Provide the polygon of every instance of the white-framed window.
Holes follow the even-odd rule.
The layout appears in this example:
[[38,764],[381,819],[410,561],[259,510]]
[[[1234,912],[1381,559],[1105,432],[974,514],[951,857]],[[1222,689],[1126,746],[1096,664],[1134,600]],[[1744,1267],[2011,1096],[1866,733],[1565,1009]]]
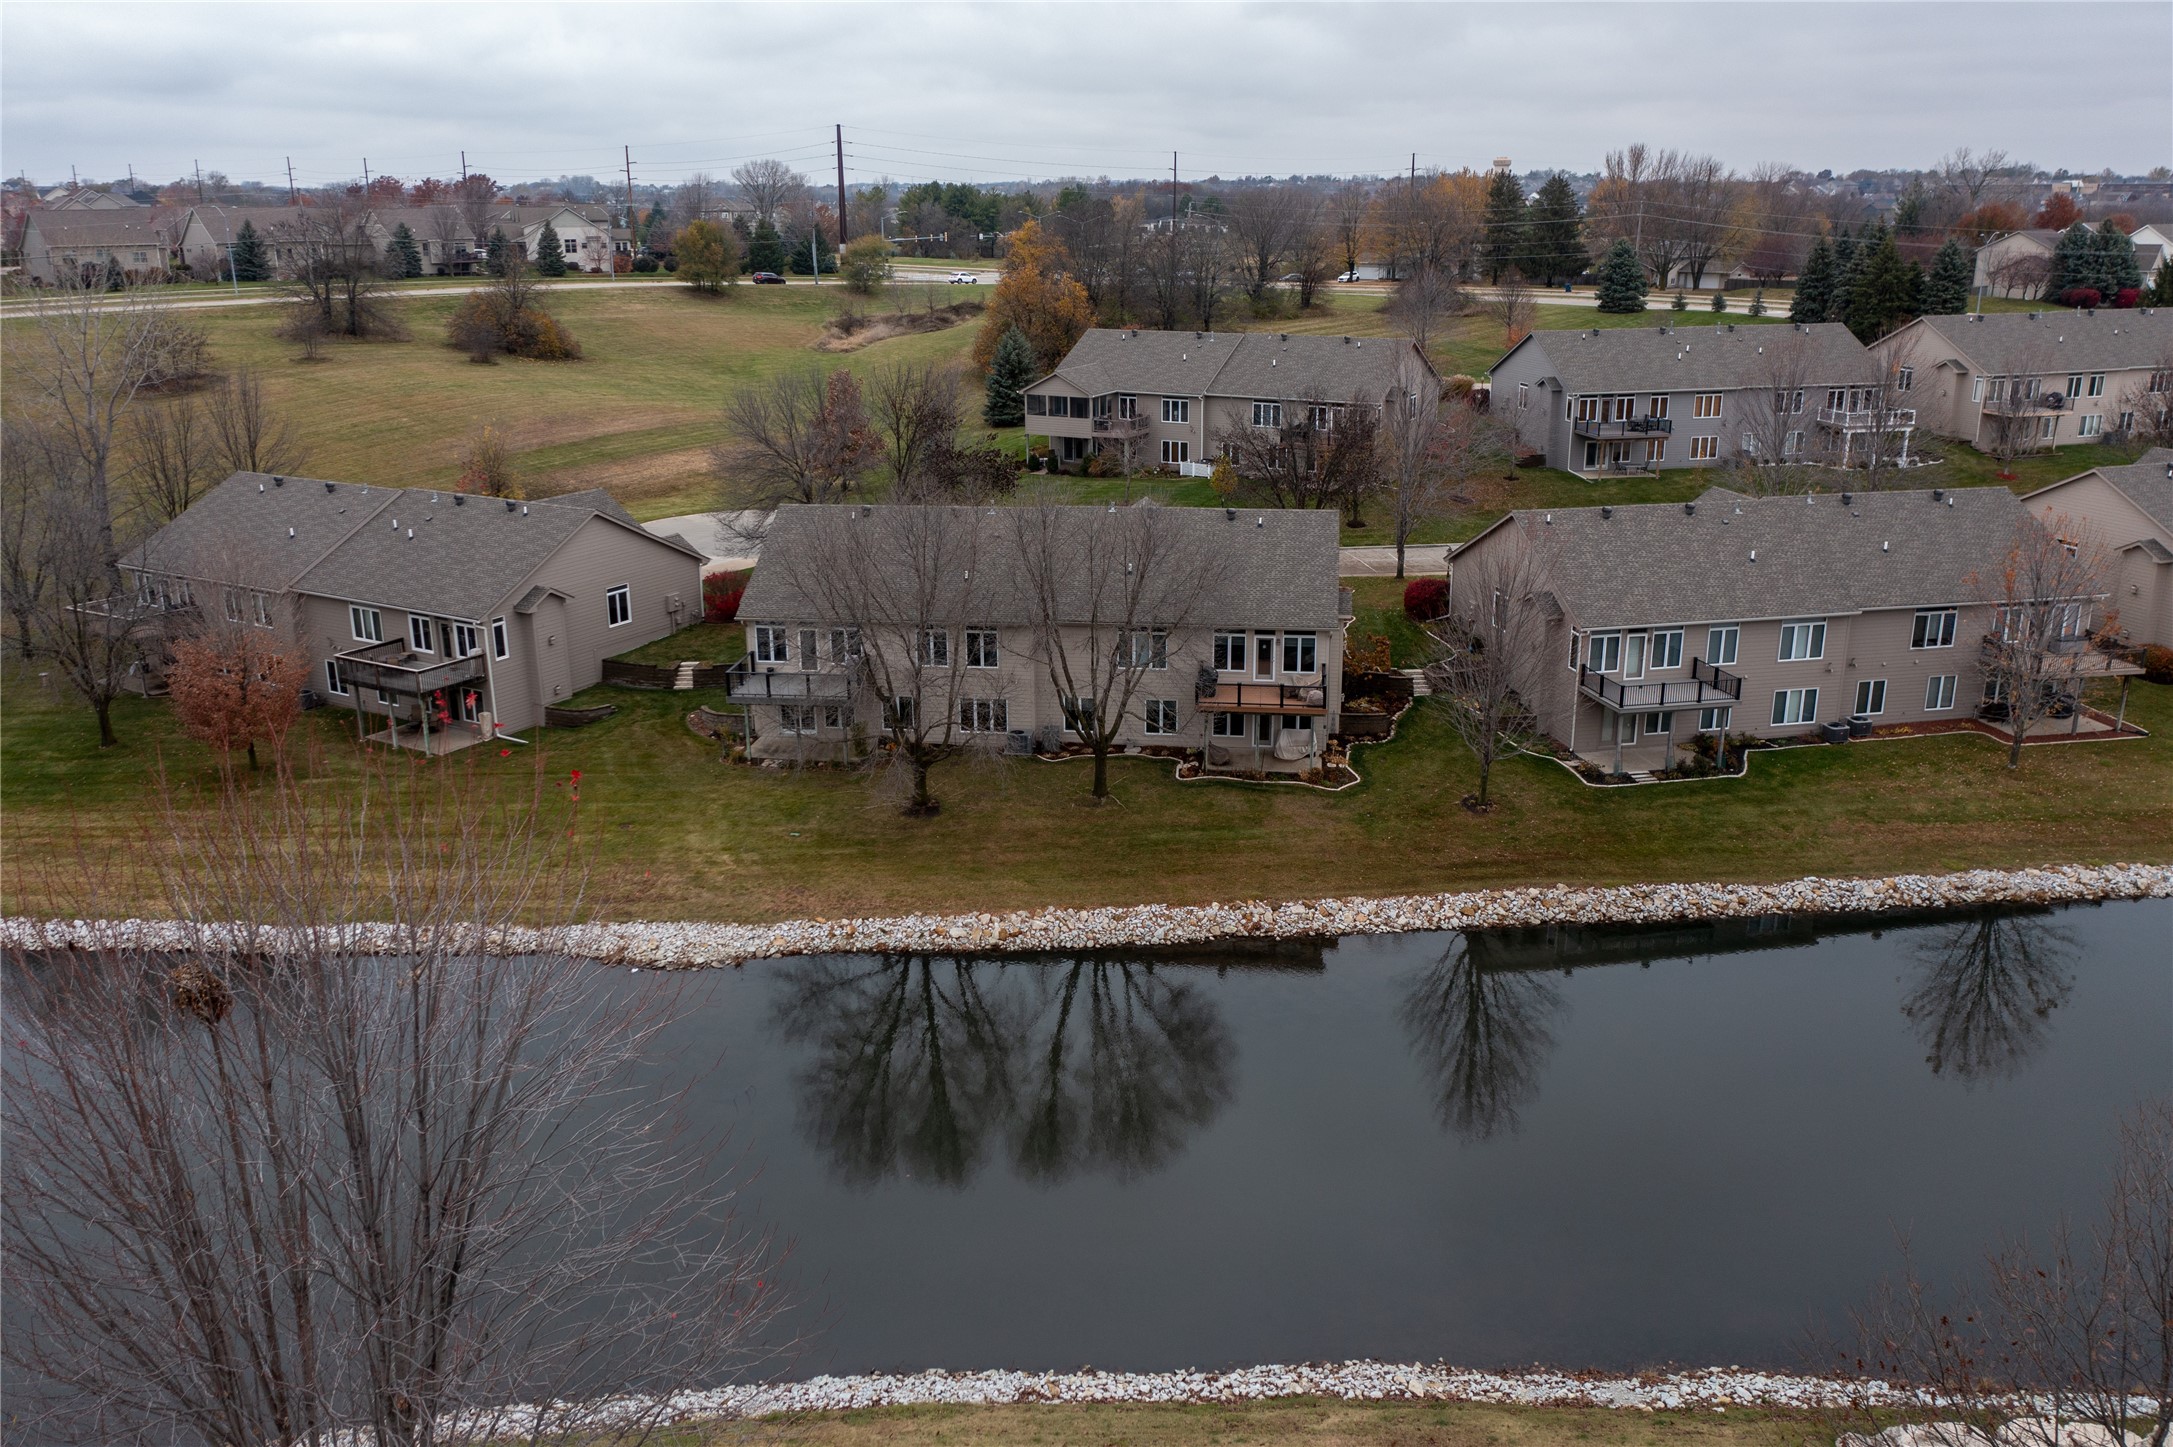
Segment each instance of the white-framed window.
[[2118,424],[2119,430],[2124,433],[2133,432],[2135,425],[2135,413],[2131,410],[2123,410],[2119,415]]
[[1150,735],[1174,735],[1178,730],[1178,719],[1177,702],[1172,699],[1148,699],[1145,706],[1145,732]]
[[1645,448],[1645,461],[1649,463],[1657,463],[1665,460],[1666,446],[1666,439],[1662,438],[1646,439]]
[[1218,630],[1213,634],[1212,655],[1213,666],[1217,672],[1242,672],[1246,665],[1246,632],[1241,630]]
[[1166,669],[1168,664],[1167,629],[1135,629],[1121,632],[1117,640],[1115,655],[1118,666],[1136,669]]
[[1308,423],[1314,430],[1321,432],[1332,432],[1336,425],[1336,420],[1342,409],[1340,406],[1332,404],[1316,404],[1308,408]]
[[1210,734],[1214,737],[1243,739],[1246,735],[1246,715],[1233,713],[1216,713],[1211,716],[1210,725]]
[[785,704],[780,706],[780,729],[782,733],[799,736],[812,735],[818,733],[818,712],[814,705]]
[[1984,401],[1986,378],[1979,376],[1974,378],[1972,382],[1971,397],[1972,402],[1980,402]]
[[1675,669],[1681,667],[1683,652],[1683,629],[1657,630],[1651,635],[1650,667],[1655,670]]
[[966,665],[970,668],[993,669],[998,667],[1000,660],[998,631],[991,629],[967,629],[965,633]]
[[1275,428],[1282,426],[1282,407],[1281,402],[1255,400],[1252,404],[1252,425],[1257,428]]
[[1576,421],[1590,421],[1597,420],[1602,399],[1589,396],[1577,396],[1569,399],[1565,404],[1567,413]]
[[2086,395],[2093,398],[2105,395],[2106,387],[2106,375],[2102,373],[2090,375],[2086,391]]
[[456,622],[453,626],[452,655],[457,658],[466,658],[478,653],[478,631],[474,625]]
[[829,630],[829,662],[835,665],[841,665],[856,661],[861,657],[861,645],[860,632],[857,627],[840,627]]
[[2103,414],[2089,414],[2079,417],[2078,422],[2077,435],[2081,437],[2093,437],[2101,434],[2103,426]]
[[1747,455],[1755,455],[1758,450],[1757,442],[1753,433],[1746,429],[1739,434],[1739,451]]
[[1826,632],[1825,620],[1799,620],[1782,624],[1780,631],[1778,661],[1811,661],[1823,658]]
[[922,628],[919,645],[919,661],[923,666],[944,667],[949,665],[949,635],[947,629],[938,627]]
[[503,617],[491,619],[490,626],[493,659],[504,662],[510,655],[508,621]]
[[2054,416],[2046,416],[2039,421],[2039,440],[2054,440],[2056,435],[2058,418]]
[[1007,716],[1007,700],[1001,699],[961,698],[959,708],[959,726],[963,731],[985,733],[1006,731],[1008,727]]
[[1318,671],[1316,634],[1309,632],[1284,633],[1282,640],[1282,670],[1285,674],[1299,676],[1310,675]]
[[269,628],[273,626],[269,597],[265,592],[253,592],[252,599],[255,626]]
[[1579,635],[1575,630],[1571,630],[1568,635],[1567,666],[1568,670],[1574,672],[1578,668],[1581,655],[1581,640]]
[[1693,436],[1690,440],[1690,460],[1717,460],[1718,435]]
[[1189,398],[1165,397],[1161,399],[1161,419],[1164,423],[1184,424],[1189,422]]
[[1882,715],[1885,710],[1887,682],[1882,679],[1865,679],[1858,682],[1856,689],[1854,715],[1867,717]]
[[1036,416],[1048,415],[1047,394],[1029,393],[1024,398],[1026,414]]
[[1116,414],[1120,419],[1133,420],[1138,417],[1138,397],[1132,394],[1119,394],[1116,399]]
[[910,731],[916,727],[917,712],[915,699],[909,696],[901,696],[891,700],[887,709],[891,726],[902,731]]
[[569,236],[563,239],[563,249],[566,254],[571,255],[578,253],[580,244],[577,238]]
[[799,658],[801,671],[811,672],[816,669],[818,662],[817,630],[812,628],[803,628],[798,631]]
[[1095,700],[1089,697],[1075,696],[1065,696],[1060,699],[1065,731],[1077,734],[1082,734],[1092,729],[1095,716]]
[[349,691],[340,673],[337,659],[328,659],[325,664],[327,689],[330,693],[342,696],[348,695]]
[[1897,391],[1907,391],[1913,389],[1913,366],[1905,365],[1897,369],[1895,380],[1895,387]]
[[1698,731],[1702,733],[1725,733],[1729,728],[1732,715],[1732,706],[1715,706],[1701,709],[1699,718]]
[[1491,608],[1491,624],[1497,631],[1506,629],[1508,622],[1509,605],[1507,595],[1498,588],[1492,591]]
[[1190,463],[1190,444],[1188,440],[1174,439],[1163,439],[1160,446],[1162,464],[1177,465]]
[[1788,431],[1784,440],[1784,456],[1800,456],[1804,449],[1805,434],[1801,429]]
[[1656,394],[1649,397],[1646,413],[1648,417],[1660,419],[1669,417],[1670,396],[1666,394]]
[[431,620],[425,615],[410,614],[408,622],[409,644],[412,651],[422,654],[431,654],[436,652],[434,636]]
[[609,588],[606,593],[607,609],[607,627],[623,626],[631,620],[630,585],[622,584]]
[[1957,622],[1957,609],[1926,609],[1917,611],[1914,618],[1911,647],[1918,650],[1950,647],[1954,644]]
[[374,643],[383,641],[382,619],[378,610],[350,605],[351,632],[356,640]]
[[846,728],[846,710],[843,704],[827,704],[822,706],[822,726],[828,730],[840,732]]
[[1643,731],[1646,737],[1653,737],[1670,733],[1673,725],[1673,711],[1657,711],[1647,713],[1642,716],[1644,721]]
[[1740,632],[1738,627],[1709,627],[1704,657],[1707,664],[1715,666],[1733,666],[1737,661]]
[[224,588],[222,594],[224,614],[227,621],[237,623],[242,620],[241,590],[233,588]]
[[1529,384],[1523,383],[1517,383],[1517,405],[1519,410],[1529,410],[1530,391]]
[[1802,688],[1776,691],[1773,696],[1771,722],[1775,726],[1809,723],[1815,721],[1818,693],[1818,688]]
[[1926,711],[1941,711],[1953,708],[1958,675],[1934,675],[1927,679],[1925,705]]
[[463,688],[456,691],[456,713],[461,722],[474,723],[479,722],[480,690]]
[[2065,393],[2069,398],[2076,398],[2082,395],[2084,387],[2084,376],[2080,374],[2071,374],[2066,378]]
[[1586,664],[1593,672],[1608,673],[1616,671],[1620,666],[1622,635],[1618,633],[1594,633],[1587,636]]
[[757,662],[789,662],[790,651],[788,630],[778,625],[756,625],[754,629],[754,651]]
[[1722,394],[1717,392],[1694,394],[1693,405],[1693,417],[1700,419],[1716,419],[1722,416]]

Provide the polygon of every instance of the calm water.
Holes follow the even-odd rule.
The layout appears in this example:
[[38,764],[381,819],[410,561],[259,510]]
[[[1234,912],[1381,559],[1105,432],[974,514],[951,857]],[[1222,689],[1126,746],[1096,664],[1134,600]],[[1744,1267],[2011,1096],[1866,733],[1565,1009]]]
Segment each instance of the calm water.
[[1998,1237],[2093,1212],[2121,1112],[2173,1085],[2173,902],[2148,902],[1869,928],[1775,921],[1663,933],[1578,931],[1356,939],[1258,954],[991,961],[856,957],[752,965],[695,979],[667,1072],[709,1071],[702,1098],[759,1172],[747,1195],[796,1244],[794,1274],[828,1324],[800,1371],[993,1366],[1155,1368],[1352,1357],[1619,1366],[1670,1361],[1794,1366],[1807,1328],[1836,1317],[1895,1265],[1902,1233],[1934,1276],[1961,1275]]

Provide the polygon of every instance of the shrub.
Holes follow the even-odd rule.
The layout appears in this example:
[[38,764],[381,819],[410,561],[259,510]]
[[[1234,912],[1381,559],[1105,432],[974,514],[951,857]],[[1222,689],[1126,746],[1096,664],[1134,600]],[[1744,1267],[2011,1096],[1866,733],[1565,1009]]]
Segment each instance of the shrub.
[[1446,612],[1449,604],[1449,586],[1443,578],[1421,577],[1407,583],[1403,596],[1403,605],[1406,616],[1416,621],[1429,621],[1440,617]]
[[2059,294],[2058,301],[2064,306],[2086,309],[2094,309],[2101,304],[2102,296],[2097,289],[2089,287],[2074,287],[2065,290]]
[[1748,314],[1754,316],[1762,316],[1766,314],[1767,308],[1763,298],[1762,287],[1756,288],[1748,308]]
[[1671,305],[1671,309],[1678,312],[1687,310],[1688,306],[1687,297],[1682,291],[1678,290],[1674,294]]
[[2146,681],[2161,684],[2173,684],[2173,648],[2153,645],[2144,649],[2141,659]]
[[469,440],[462,457],[462,469],[455,481],[456,491],[492,497],[517,497],[521,494],[511,465],[511,455],[503,434],[487,423]]
[[663,260],[662,269],[667,274],[676,274],[678,267],[676,256],[668,256]]
[[702,582],[703,611],[704,621],[713,624],[735,622],[748,578],[746,572],[718,572],[705,575]]
[[580,346],[555,317],[530,300],[514,311],[501,291],[493,289],[466,294],[448,327],[449,340],[479,362],[487,362],[498,352],[535,360],[569,360],[581,357]]
[[1713,312],[1725,312],[1728,308],[1728,301],[1724,291],[1716,291],[1711,299],[1710,308]]
[[2139,304],[2142,293],[2138,287],[2122,287],[2115,295],[2112,304],[2117,309],[2131,309]]
[[653,274],[659,271],[659,262],[654,255],[645,253],[634,258],[632,264],[632,270],[637,273],[644,274]]

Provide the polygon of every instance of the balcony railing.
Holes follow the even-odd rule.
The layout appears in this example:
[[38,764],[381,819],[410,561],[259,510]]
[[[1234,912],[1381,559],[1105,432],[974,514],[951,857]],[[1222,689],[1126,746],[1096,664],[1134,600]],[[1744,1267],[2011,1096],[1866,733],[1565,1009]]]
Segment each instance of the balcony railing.
[[2019,397],[2013,396],[1986,397],[1981,406],[1985,412],[2004,415],[2019,415],[2036,412],[2067,410],[2073,400],[2060,391],[2046,391]]
[[1606,420],[1588,419],[1574,421],[1573,428],[1575,435],[1601,439],[1613,439],[1669,435],[1672,431],[1672,419],[1648,416],[1635,418]]
[[1092,417],[1092,430],[1095,435],[1116,438],[1144,436],[1148,429],[1147,419],[1143,416],[1123,417],[1105,414]]
[[418,697],[485,677],[485,663],[480,653],[456,660],[413,652],[406,640],[395,640],[346,651],[335,656],[340,676],[349,687],[366,686],[390,694]]
[[1323,682],[1297,683],[1249,682],[1203,678],[1197,691],[1197,707],[1210,712],[1266,714],[1323,715],[1327,713],[1327,693]]
[[1655,474],[1657,470],[1657,462],[1650,459],[1609,459],[1601,464],[1600,470],[1605,473],[1622,475],[1633,474]]
[[1629,681],[1579,665],[1579,689],[1609,708],[1622,712],[1640,712],[1677,708],[1715,706],[1740,702],[1744,679],[1701,659],[1691,660],[1688,679]]
[[859,671],[857,667],[845,670],[801,670],[793,666],[757,663],[750,652],[728,667],[723,677],[727,696],[736,702],[779,701],[795,702],[806,701],[844,702],[850,700]]
[[1817,415],[1818,422],[1823,425],[1849,431],[1895,430],[1914,427],[1916,423],[1916,410],[1911,408],[1871,409],[1821,408]]

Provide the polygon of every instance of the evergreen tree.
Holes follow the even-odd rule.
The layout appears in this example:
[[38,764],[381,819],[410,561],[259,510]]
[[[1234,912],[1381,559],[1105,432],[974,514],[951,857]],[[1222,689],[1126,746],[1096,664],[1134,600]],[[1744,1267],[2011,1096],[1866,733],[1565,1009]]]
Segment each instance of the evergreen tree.
[[763,219],[755,226],[748,244],[747,254],[749,270],[755,272],[781,273],[787,264],[782,240],[770,220]]
[[1764,316],[1768,310],[1763,298],[1763,290],[1761,286],[1754,289],[1754,294],[1747,309],[1750,316]]
[[1007,329],[998,344],[988,373],[984,419],[990,426],[1015,426],[1024,422],[1023,389],[1036,378],[1035,354],[1031,343],[1019,326],[1013,325]]
[[2140,268],[2135,259],[2133,246],[2128,238],[2114,223],[2107,221],[2099,229],[2097,244],[2103,297],[2109,304],[2124,289],[2140,289],[2143,284]]
[[1973,260],[1958,238],[1949,238],[1934,257],[1931,271],[1926,280],[1921,299],[1924,315],[1957,315],[1965,310],[1973,277]]
[[1923,230],[1923,216],[1927,198],[1923,178],[1919,176],[1913,179],[1898,199],[1894,210],[1893,231],[1897,236],[1914,236]]
[[1643,268],[1628,239],[1617,239],[1608,250],[1598,270],[1598,310],[1609,314],[1630,314],[1646,310],[1646,285]]
[[2173,306],[2173,257],[2161,263],[2154,275],[2152,285],[2142,298],[2142,303],[2153,307]]
[[1687,310],[1688,305],[1686,296],[1681,290],[1677,290],[1673,296],[1670,309],[1678,312]]
[[1852,292],[1869,250],[1875,243],[1873,231],[1867,231],[1862,238],[1853,238],[1847,228],[1843,228],[1835,243],[1835,264],[1834,281],[1825,320],[1845,323],[1849,316]]
[[1565,176],[1556,173],[1543,184],[1527,212],[1526,247],[1530,255],[1527,272],[1549,285],[1580,276],[1592,264],[1582,234],[1582,217],[1575,191]]
[[2103,292],[2102,261],[2097,236],[2085,222],[2078,221],[2063,231],[2055,243],[2043,293],[2046,298],[2056,300],[2072,290],[2087,288]]
[[1716,290],[1713,295],[1709,304],[1711,311],[1718,313],[1727,311],[1728,305],[1726,294],[1723,290]]
[[802,275],[813,274],[818,261],[822,272],[835,272],[837,268],[836,257],[828,238],[818,228],[813,231],[814,254],[811,258],[808,237],[803,235],[786,245],[790,268],[793,274]]
[[1480,260],[1490,283],[1498,285],[1512,269],[1522,272],[1530,270],[1527,258],[1527,205],[1521,185],[1506,169],[1494,171],[1489,182],[1484,213],[1484,233],[1480,248]]
[[1800,273],[1789,313],[1790,320],[1799,323],[1817,323],[1827,320],[1836,278],[1834,250],[1824,236],[1814,239]]
[[567,274],[568,267],[565,258],[563,241],[550,222],[545,221],[536,243],[536,269],[539,274],[549,277],[561,277]]
[[486,243],[485,260],[486,271],[493,276],[503,276],[505,272],[506,255],[509,242],[502,228],[494,228]]
[[1892,236],[1884,233],[1883,228],[1859,250],[1857,276],[1851,289],[1847,324],[1860,341],[1871,342],[1917,314],[1921,304],[1922,276],[1920,267],[1902,257]]
[[126,275],[116,255],[109,253],[107,257],[101,285],[105,291],[116,292],[124,290],[127,284]]
[[244,220],[235,238],[232,248],[232,267],[235,278],[241,281],[262,281],[269,277],[270,267],[263,239],[249,220]]
[[420,249],[411,229],[403,222],[396,226],[386,249],[387,273],[396,278],[416,278],[422,275],[423,265]]

